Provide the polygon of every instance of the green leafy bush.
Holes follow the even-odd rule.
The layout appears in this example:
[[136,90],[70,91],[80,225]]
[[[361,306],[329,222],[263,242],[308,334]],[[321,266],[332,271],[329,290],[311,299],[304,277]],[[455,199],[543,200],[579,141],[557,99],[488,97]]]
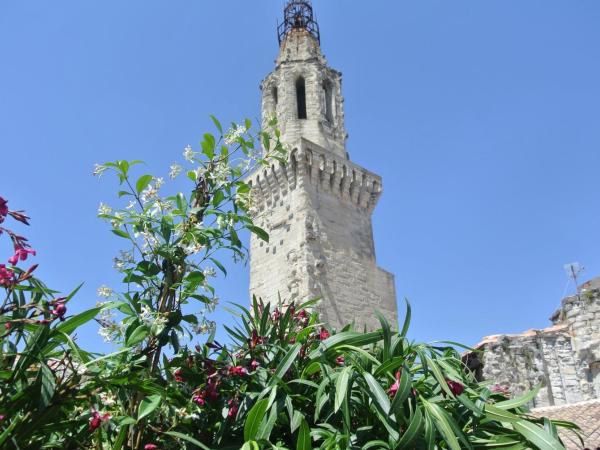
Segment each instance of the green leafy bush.
[[[118,198],[128,203],[119,209],[102,204],[98,215],[111,224],[111,232],[127,246],[115,260],[115,267],[122,275],[123,289],[99,288],[98,293],[104,299],[94,308],[71,317],[67,311],[77,289],[63,298],[34,277],[35,265],[23,270],[19,266],[35,253],[26,239],[3,225],[8,217],[27,225],[29,218],[21,211],[9,210],[7,201],[0,197],[0,233],[13,241],[14,253],[0,268],[0,287],[4,292],[0,323],[5,328],[0,338],[0,448],[127,449],[354,449],[519,448],[562,449],[555,426],[572,426],[530,417],[525,407],[537,391],[514,400],[477,382],[464,366],[455,348],[448,344],[428,345],[411,342],[406,337],[411,316],[408,305],[402,328],[398,332],[380,316],[381,329],[370,332],[355,331],[349,326],[337,332],[319,321],[317,303],[269,305],[254,299],[250,309],[236,305],[237,323],[224,326],[231,337],[228,343],[215,342],[214,325],[206,315],[217,306],[218,296],[210,282],[217,269],[226,272],[221,260],[227,251],[238,261],[248,256],[238,234],[244,229],[268,241],[268,233],[254,225],[251,190],[245,177],[262,165],[285,163],[286,153],[273,120],[267,130],[252,134],[249,121],[225,131],[213,117],[219,136],[206,133],[197,152],[188,146],[184,152],[187,168],[173,163],[168,177],[186,176],[191,185],[188,193],[174,192],[162,195],[164,179],[147,174],[132,176],[140,161],[117,161],[96,166],[96,176],[111,170],[119,182]],[[73,337],[78,327],[94,319],[99,323],[101,336],[117,346],[115,353],[97,355],[82,349]],[[199,335],[204,343],[194,345]]]

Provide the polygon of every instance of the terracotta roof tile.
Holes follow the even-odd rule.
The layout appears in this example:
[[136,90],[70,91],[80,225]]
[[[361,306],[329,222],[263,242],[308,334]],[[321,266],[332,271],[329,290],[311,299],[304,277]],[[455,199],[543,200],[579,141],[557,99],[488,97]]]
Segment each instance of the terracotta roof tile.
[[[568,421],[576,423],[581,429],[585,444],[585,447],[592,449],[600,447],[600,399],[572,404],[540,408],[532,410],[533,414],[539,417],[547,417],[551,419]],[[572,450],[584,448],[575,433],[569,430],[563,429],[560,434],[567,449]]]

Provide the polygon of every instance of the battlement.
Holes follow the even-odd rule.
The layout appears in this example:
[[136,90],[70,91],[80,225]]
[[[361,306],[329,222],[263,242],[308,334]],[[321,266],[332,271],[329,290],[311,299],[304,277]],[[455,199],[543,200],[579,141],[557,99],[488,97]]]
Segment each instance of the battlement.
[[345,202],[350,203],[370,214],[375,207],[382,192],[382,184],[381,177],[344,158],[337,156],[313,143],[303,139],[300,148],[292,150],[287,164],[275,164],[270,167],[266,167],[252,175],[249,181],[255,195],[255,205],[260,210],[270,207],[280,198],[301,184],[309,184],[315,187],[318,191],[328,193]]

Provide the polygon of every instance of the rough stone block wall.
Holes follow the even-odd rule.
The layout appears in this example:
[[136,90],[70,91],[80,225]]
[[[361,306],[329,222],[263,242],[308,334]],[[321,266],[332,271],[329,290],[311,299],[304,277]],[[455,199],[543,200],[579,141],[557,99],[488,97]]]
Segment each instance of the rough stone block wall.
[[545,386],[531,406],[540,407],[571,404],[600,398],[600,279],[595,279],[583,286],[578,295],[565,298],[559,310],[555,312],[551,319],[555,323],[552,327],[542,330],[534,330],[518,335],[499,335],[487,337],[478,347],[483,353],[479,357],[482,364],[482,377],[509,389],[516,396],[542,382]]

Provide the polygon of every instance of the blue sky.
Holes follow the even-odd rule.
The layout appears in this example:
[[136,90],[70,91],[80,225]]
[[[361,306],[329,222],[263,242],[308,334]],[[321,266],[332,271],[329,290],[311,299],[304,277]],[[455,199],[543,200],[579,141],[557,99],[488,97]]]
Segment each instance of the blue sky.
[[[412,337],[420,340],[451,339],[473,344],[485,335],[546,326],[565,289],[564,263],[579,261],[586,266],[586,277],[600,275],[599,233],[600,109],[600,2],[595,0],[567,1],[542,0],[434,1],[314,1],[322,33],[322,47],[332,66],[343,71],[349,154],[354,161],[383,176],[384,194],[373,217],[378,263],[395,274],[398,298],[408,297],[413,305]],[[39,274],[54,288],[68,290],[85,280],[86,285],[72,304],[72,310],[94,306],[98,285],[118,287],[111,261],[121,244],[95,216],[99,202],[116,203],[114,182],[107,178],[99,181],[90,175],[94,163],[117,159],[144,159],[152,173],[165,174],[187,144],[197,145],[203,133],[211,128],[209,113],[226,122],[259,115],[259,82],[272,68],[277,51],[276,20],[281,17],[283,1],[107,0],[101,2],[63,1],[0,1],[0,194],[33,216],[33,225],[27,233],[38,252]],[[222,300],[247,302],[248,269],[230,264],[230,277],[218,283]],[[93,327],[82,332],[81,340],[89,347],[101,348]],[[221,323],[230,319],[222,310],[216,317]],[[2,254],[9,254],[7,242],[0,242]]]

